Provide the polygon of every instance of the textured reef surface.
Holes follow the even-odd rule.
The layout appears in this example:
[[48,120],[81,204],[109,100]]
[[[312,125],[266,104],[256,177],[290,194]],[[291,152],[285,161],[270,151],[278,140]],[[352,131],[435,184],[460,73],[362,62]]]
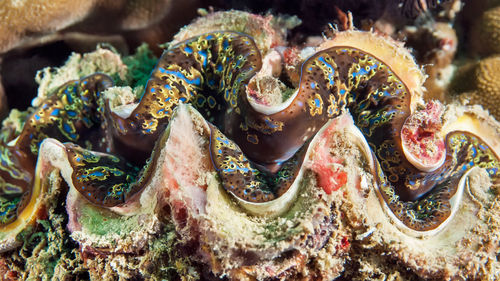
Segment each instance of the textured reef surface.
[[[498,57],[489,57],[457,67],[454,62],[458,38],[453,28],[442,23],[403,28],[395,35],[396,20],[383,15],[365,31],[354,28],[352,15],[338,10],[339,25],[327,27],[322,37],[310,36],[299,45],[285,36],[301,22],[297,17],[265,16],[240,11],[208,12],[180,30],[158,58],[144,45],[134,55],[122,56],[112,47],[100,47],[92,53],[73,54],[62,67],[41,70],[37,76],[38,92],[27,111],[11,110],[0,132],[0,270],[3,279],[180,280],[276,280],[457,279],[480,280],[500,278],[500,204],[500,124],[496,119],[497,100],[489,99],[492,115],[474,102],[485,103],[479,96],[499,92],[494,76]],[[403,1],[402,8],[408,14],[428,13],[437,5],[432,1]],[[460,9],[460,1],[447,1],[437,18],[453,20]],[[489,33],[496,14],[495,8],[486,11],[479,25]],[[460,76],[476,80],[464,86]],[[406,48],[400,37],[405,37],[413,52]],[[479,52],[495,52],[494,48],[483,47]],[[428,65],[421,69],[417,61]]]

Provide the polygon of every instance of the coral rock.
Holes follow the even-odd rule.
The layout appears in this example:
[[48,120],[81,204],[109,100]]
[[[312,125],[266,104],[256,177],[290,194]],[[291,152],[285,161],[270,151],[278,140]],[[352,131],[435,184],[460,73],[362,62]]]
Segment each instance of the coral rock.
[[473,104],[480,104],[492,114],[497,120],[500,119],[500,110],[498,106],[500,102],[500,56],[493,56],[480,61],[474,69],[475,78],[474,85],[475,87],[471,89],[466,89],[468,92],[462,94],[460,98],[466,99]]
[[480,26],[480,38],[483,51],[487,54],[500,53],[500,7],[496,7],[486,11],[483,15],[481,19]]

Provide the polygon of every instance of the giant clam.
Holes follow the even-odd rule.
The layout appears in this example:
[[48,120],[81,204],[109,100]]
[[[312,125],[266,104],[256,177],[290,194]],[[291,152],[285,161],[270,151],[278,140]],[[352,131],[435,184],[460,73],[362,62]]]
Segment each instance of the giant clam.
[[[17,132],[5,127],[2,146],[2,223],[1,227],[2,251],[14,250],[21,243],[19,234],[37,221],[49,194],[58,186],[58,171],[69,187],[66,199],[69,231],[89,263],[95,266],[93,276],[124,266],[120,261],[136,258],[142,261],[126,273],[146,275],[153,261],[172,262],[179,274],[190,274],[178,264],[182,259],[199,274],[193,278],[226,276],[232,279],[303,278],[330,280],[342,274],[347,255],[360,255],[360,261],[366,262],[358,248],[365,246],[367,255],[392,250],[392,257],[422,277],[450,277],[470,274],[459,269],[477,266],[475,259],[455,260],[456,270],[448,270],[443,263],[426,267],[422,257],[427,257],[426,247],[472,256],[470,249],[458,249],[456,242],[468,235],[469,229],[462,229],[461,236],[442,240],[443,235],[451,235],[461,217],[471,217],[472,211],[461,206],[465,192],[473,187],[467,177],[480,167],[494,182],[498,181],[499,158],[498,123],[485,117],[483,111],[421,100],[424,75],[407,50],[398,43],[374,33],[351,30],[338,32],[304,56],[295,58],[294,65],[286,65],[287,47],[271,45],[283,41],[280,32],[274,32],[275,40],[255,40],[258,30],[248,28],[215,30],[222,25],[214,23],[200,34],[187,28],[182,32],[192,35],[166,49],[153,71],[139,102],[113,107],[104,93],[114,88],[109,75],[98,73],[65,83],[49,96],[42,99]],[[258,83],[277,80],[284,71],[301,75],[288,75],[289,98],[272,104],[262,98]],[[153,251],[155,241],[165,241],[174,232],[165,226],[173,226],[180,241],[171,250]],[[250,14],[230,12],[230,16],[259,18]],[[423,247],[414,257],[407,248]],[[266,75],[270,80],[252,80]],[[269,22],[261,21],[270,29]]]

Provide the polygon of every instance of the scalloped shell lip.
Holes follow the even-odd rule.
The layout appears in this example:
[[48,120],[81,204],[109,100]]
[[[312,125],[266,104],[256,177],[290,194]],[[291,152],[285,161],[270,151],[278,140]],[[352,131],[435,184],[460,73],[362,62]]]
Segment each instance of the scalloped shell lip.
[[[300,182],[302,181],[305,170],[309,169],[309,165],[305,164],[307,160],[304,161],[297,176],[287,192],[275,200],[263,203],[257,203],[247,202],[239,198],[231,193],[232,197],[236,199],[240,206],[242,206],[245,210],[254,215],[273,217],[276,217],[286,212],[293,204],[295,199],[300,191]],[[316,145],[325,137],[324,133],[332,127],[336,132],[337,120],[341,120],[347,125],[343,126],[345,134],[352,136],[353,143],[360,148],[362,152],[367,158],[369,167],[373,167],[374,163],[369,145],[360,130],[355,126],[352,118],[349,114],[345,114],[333,119],[330,119],[316,134],[309,144],[305,154],[304,159],[310,159]]]
[[41,160],[43,157],[40,153],[35,170],[35,175],[32,192],[28,203],[24,209],[20,212],[14,221],[2,227],[0,231],[0,253],[8,251],[13,249],[22,243],[16,239],[17,235],[28,226],[35,223],[38,216],[38,211],[42,209],[44,204],[44,201],[41,195],[46,190],[46,186],[42,182],[41,174],[45,167]]
[[[318,46],[313,54],[334,47],[346,47],[359,49],[364,51],[387,64],[397,77],[399,77],[403,83],[407,87],[411,94],[411,111],[414,112],[417,106],[423,103],[422,99],[425,88],[422,86],[425,80],[426,76],[423,71],[419,68],[408,49],[403,47],[402,43],[371,32],[353,30],[349,30],[335,33],[334,37],[327,40]],[[252,98],[247,96],[249,103],[257,112],[269,115],[274,114],[288,107],[298,94],[298,88],[286,101],[280,104],[273,106],[262,105],[255,102]]]
[[466,111],[462,116],[458,117],[456,121],[444,125],[441,134],[444,137],[448,133],[454,131],[464,131],[469,132],[478,136],[490,146],[492,150],[499,159],[500,157],[500,133],[499,129],[496,130],[490,125],[485,122],[481,122],[480,116],[477,116],[475,113]]
[[390,38],[370,32],[354,30],[347,30],[349,31],[335,32],[333,38],[328,39],[317,48],[316,52],[333,47],[350,47],[363,50],[373,56],[385,63],[407,87],[411,94],[411,103],[410,107],[412,112],[416,109],[417,105],[421,104],[424,90],[423,83],[426,77],[423,71],[419,68],[408,49],[403,47],[403,43],[395,41]]
[[[248,212],[253,215],[272,217],[276,217],[286,212],[293,204],[300,191],[300,183],[303,179],[304,171],[307,169],[303,162],[301,167],[294,181],[290,187],[282,196],[270,201],[262,203],[247,202],[236,196],[233,193],[229,192],[231,195],[239,204],[243,208]],[[318,132],[308,145],[307,149],[305,153],[304,159],[308,159],[310,154],[312,153],[312,149],[321,137],[322,133],[332,124],[333,119],[327,122]]]
[[[445,123],[440,133],[443,139],[449,132],[460,130],[458,131],[466,131],[474,134],[478,136],[489,145],[497,156],[500,155],[500,131],[495,131],[494,126],[481,119],[485,116],[480,116],[470,108],[465,108],[464,113],[454,121]],[[417,231],[410,228],[403,224],[392,212],[377,188],[375,188],[380,203],[385,213],[396,227],[403,233],[415,238],[422,238],[422,239],[433,236],[444,230],[457,214],[457,213],[460,208],[462,199],[464,194],[464,190],[468,184],[468,177],[471,172],[479,168],[475,167],[465,173],[459,181],[457,191],[450,199],[451,209],[450,216],[444,222],[434,229],[426,231]],[[497,124],[497,130],[500,126]]]

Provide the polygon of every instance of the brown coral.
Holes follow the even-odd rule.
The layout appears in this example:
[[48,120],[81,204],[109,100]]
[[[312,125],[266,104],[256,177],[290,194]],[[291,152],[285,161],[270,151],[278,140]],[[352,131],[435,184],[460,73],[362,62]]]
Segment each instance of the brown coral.
[[179,7],[185,7],[189,3],[197,2],[191,0],[178,4],[173,1],[163,0],[136,0],[132,1],[122,0],[115,1],[111,0],[62,0],[48,1],[36,0],[32,1],[24,0],[5,0],[0,7],[0,17],[2,21],[0,28],[0,54],[15,47],[39,40],[57,31],[82,32],[92,34],[110,34],[145,28],[159,22],[164,17],[173,13]]
[[16,45],[21,43],[23,37],[29,34],[42,34],[61,29],[75,22],[81,20],[90,10],[97,0],[79,0],[73,1],[67,0],[43,1],[5,0],[0,7],[0,18],[2,18],[2,23],[0,26],[0,52],[5,51]]
[[471,104],[480,104],[486,109],[498,120],[500,120],[500,109],[498,106],[500,103],[500,55],[487,58],[480,61],[475,68],[475,90],[462,94],[461,98],[467,98]]
[[482,53],[487,54],[500,53],[500,6],[496,7],[486,11],[481,18],[479,26],[480,46]]

